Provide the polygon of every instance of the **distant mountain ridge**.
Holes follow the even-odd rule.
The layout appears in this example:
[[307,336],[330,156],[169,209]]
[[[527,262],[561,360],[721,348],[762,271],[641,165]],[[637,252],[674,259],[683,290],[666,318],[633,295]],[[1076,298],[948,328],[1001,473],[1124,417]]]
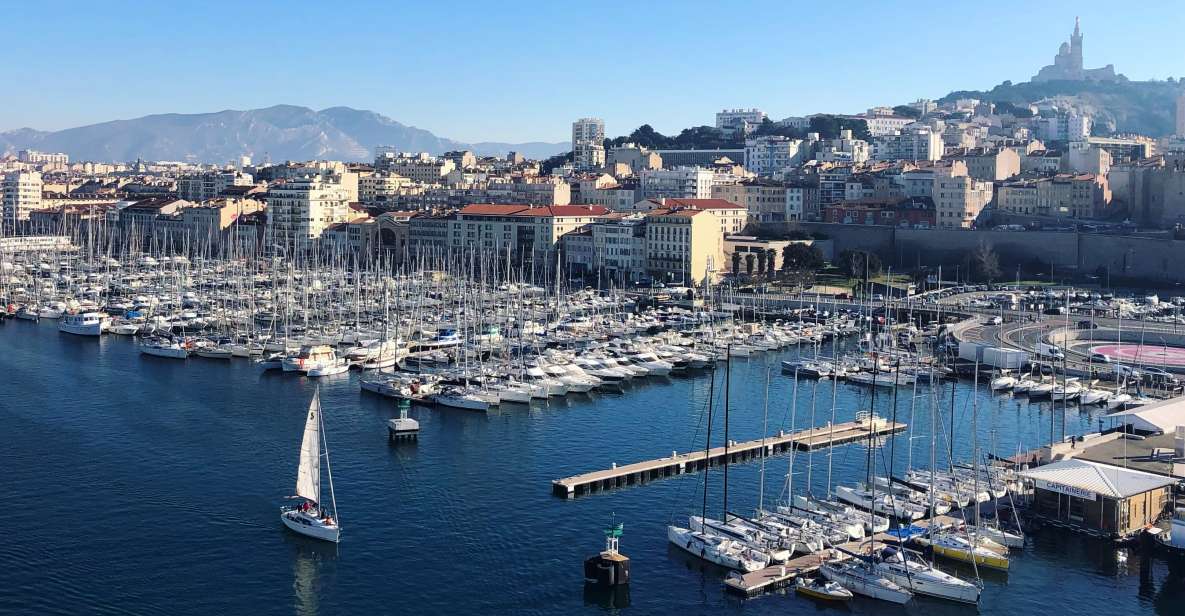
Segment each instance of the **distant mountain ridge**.
[[568,142],[551,143],[543,142],[512,143],[490,142],[467,143],[437,136],[427,130],[405,125],[375,112],[344,107],[332,107],[318,111],[301,106],[277,105],[269,108],[193,114],[156,114],[129,120],[118,120],[56,131],[45,131],[23,128],[0,133],[0,151],[14,152],[24,148],[66,153],[74,160],[114,161],[149,160],[173,160],[208,163],[224,163],[246,154],[261,162],[267,156],[275,161],[321,159],[371,161],[376,146],[391,145],[402,151],[441,153],[451,150],[468,149],[479,155],[504,155],[509,151],[519,152],[528,157],[541,159],[570,149]]

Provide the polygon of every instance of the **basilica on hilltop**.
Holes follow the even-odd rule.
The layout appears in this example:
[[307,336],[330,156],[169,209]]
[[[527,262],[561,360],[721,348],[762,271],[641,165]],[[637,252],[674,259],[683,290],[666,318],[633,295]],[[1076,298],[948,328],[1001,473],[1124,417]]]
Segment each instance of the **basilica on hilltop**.
[[1113,65],[1109,64],[1101,68],[1087,69],[1083,68],[1083,37],[1080,30],[1079,20],[1076,18],[1073,32],[1068,43],[1062,43],[1052,65],[1046,65],[1030,80],[1036,83],[1060,80],[1081,81],[1119,81],[1127,79],[1122,75],[1115,73]]

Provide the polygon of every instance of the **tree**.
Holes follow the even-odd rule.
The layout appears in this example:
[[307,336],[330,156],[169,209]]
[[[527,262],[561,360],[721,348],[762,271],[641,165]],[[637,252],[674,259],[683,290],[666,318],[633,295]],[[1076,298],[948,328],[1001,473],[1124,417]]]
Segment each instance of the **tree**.
[[751,276],[753,272],[755,263],[755,256],[752,252],[745,255],[745,260],[746,274]]
[[879,274],[882,270],[883,265],[879,257],[874,253],[857,250],[845,250],[839,256],[838,265],[849,278],[862,278]]
[[540,174],[545,176],[548,175],[556,168],[573,161],[573,152],[570,151],[565,153],[556,155],[548,158],[543,161],[542,160]]
[[978,274],[990,284],[1001,275],[998,256],[990,244],[981,240],[973,253],[973,260]]
[[832,115],[819,115],[811,118],[808,131],[819,133],[822,138],[831,139],[838,138],[841,131],[846,129],[852,131],[853,138],[871,141],[871,135],[867,127],[866,121],[861,119],[840,118]]
[[768,278],[773,279],[775,275],[776,271],[775,267],[776,263],[776,254],[773,248],[769,248],[764,251],[766,257]]
[[898,116],[915,119],[921,117],[921,111],[907,105],[900,105],[893,107],[893,112]]
[[740,268],[741,254],[734,251],[731,256],[731,262],[732,266],[731,270],[734,275],[738,275],[740,272]]
[[782,253],[782,271],[786,273],[794,271],[811,271],[820,269],[824,263],[822,252],[817,246],[803,243],[791,243],[784,247]]
[[767,258],[767,253],[763,250],[756,253],[757,266],[757,270],[758,274],[764,274],[766,270]]

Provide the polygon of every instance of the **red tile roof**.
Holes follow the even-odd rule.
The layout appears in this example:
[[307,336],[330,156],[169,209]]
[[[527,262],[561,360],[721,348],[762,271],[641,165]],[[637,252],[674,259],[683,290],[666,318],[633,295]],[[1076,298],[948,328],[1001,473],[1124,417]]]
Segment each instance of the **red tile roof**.
[[651,199],[649,200],[664,207],[681,207],[700,210],[723,209],[745,209],[744,206],[722,199],[696,199],[674,198],[667,198],[662,200],[661,205],[657,199]]
[[598,216],[609,213],[609,209],[601,206],[587,205],[568,205],[558,206],[547,206],[533,207],[525,211],[517,213],[516,215],[534,216],[543,217],[549,216],[564,217],[575,217]]
[[531,208],[526,205],[508,205],[486,204],[473,204],[465,207],[459,211],[459,214],[468,215],[512,215]]
[[464,207],[459,213],[465,215],[525,216],[542,217],[576,217],[599,216],[609,213],[609,209],[601,206],[583,205],[562,205],[540,206],[516,205],[474,204]]

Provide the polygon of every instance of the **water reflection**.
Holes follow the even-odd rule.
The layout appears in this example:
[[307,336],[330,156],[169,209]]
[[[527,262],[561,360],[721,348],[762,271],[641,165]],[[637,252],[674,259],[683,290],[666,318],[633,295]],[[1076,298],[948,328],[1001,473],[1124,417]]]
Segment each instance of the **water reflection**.
[[318,541],[296,536],[292,533],[284,531],[284,542],[291,548],[293,572],[293,580],[292,584],[294,613],[298,616],[317,616],[320,607],[319,599],[322,583],[322,569],[327,562],[335,561],[338,556],[338,545],[333,543]]

